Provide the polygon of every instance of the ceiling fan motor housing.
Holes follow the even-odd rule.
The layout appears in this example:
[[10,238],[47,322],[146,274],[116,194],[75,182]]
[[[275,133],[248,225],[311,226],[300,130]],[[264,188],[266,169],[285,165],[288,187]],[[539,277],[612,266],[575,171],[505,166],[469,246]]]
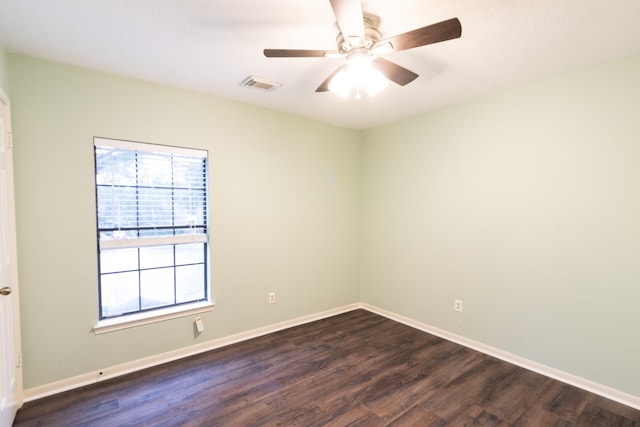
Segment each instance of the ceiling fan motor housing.
[[341,33],[339,33],[336,40],[340,54],[346,54],[355,49],[371,49],[381,40],[381,33],[377,28],[380,23],[380,18],[376,15],[365,13],[363,17],[364,31],[364,40],[361,42],[360,40],[346,37]]

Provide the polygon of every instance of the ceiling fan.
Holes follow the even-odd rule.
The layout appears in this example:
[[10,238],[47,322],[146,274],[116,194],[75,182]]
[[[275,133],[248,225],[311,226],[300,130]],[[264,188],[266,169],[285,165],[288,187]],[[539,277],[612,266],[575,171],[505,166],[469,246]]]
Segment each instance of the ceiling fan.
[[353,64],[366,61],[370,67],[383,76],[383,85],[387,85],[387,79],[399,85],[404,86],[417,78],[418,74],[393,62],[383,59],[379,55],[413,48],[461,37],[462,28],[458,18],[453,18],[397,35],[383,39],[378,29],[380,18],[371,14],[363,13],[360,0],[329,0],[331,4],[340,32],[337,38],[337,50],[274,49],[264,49],[263,53],[267,57],[278,57],[282,58],[299,57],[347,57],[347,63],[338,68],[317,88],[315,92],[324,92],[333,89],[332,85]]

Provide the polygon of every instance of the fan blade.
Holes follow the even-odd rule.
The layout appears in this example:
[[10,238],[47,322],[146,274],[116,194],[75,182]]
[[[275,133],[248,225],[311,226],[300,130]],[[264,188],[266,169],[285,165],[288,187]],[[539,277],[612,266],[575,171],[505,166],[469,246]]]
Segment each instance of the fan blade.
[[263,52],[266,57],[319,57],[336,56],[340,55],[338,51],[311,50],[306,50],[284,49],[264,49]]
[[400,51],[453,39],[460,37],[462,30],[460,22],[457,17],[427,26],[401,34],[382,40],[375,45],[382,46],[387,43],[391,43],[392,51]]
[[333,77],[339,72],[347,66],[347,64],[346,64],[339,67],[323,81],[321,85],[317,88],[315,92],[324,92],[329,91],[329,85]]
[[372,63],[373,67],[378,70],[388,79],[401,86],[403,86],[415,80],[419,75],[397,64],[378,57],[373,60]]
[[339,28],[342,34],[346,40],[350,40],[356,37],[358,41],[364,41],[364,28],[362,7],[360,1],[361,0],[330,0],[331,5]]

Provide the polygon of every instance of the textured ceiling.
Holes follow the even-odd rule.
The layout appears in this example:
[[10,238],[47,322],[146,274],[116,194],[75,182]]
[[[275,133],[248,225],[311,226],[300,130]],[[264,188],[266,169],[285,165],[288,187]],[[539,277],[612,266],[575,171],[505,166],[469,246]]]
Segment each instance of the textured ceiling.
[[[120,75],[178,87],[313,118],[342,126],[360,129],[373,127],[489,92],[540,79],[600,62],[640,52],[640,0],[394,0],[362,0],[363,9],[382,18],[380,29],[384,38],[457,16],[462,24],[462,38],[386,55],[387,59],[418,73],[421,77],[404,87],[392,85],[375,98],[343,100],[330,93],[314,93],[317,86],[345,60],[341,58],[264,58],[263,48],[320,49],[334,50],[338,29],[328,0],[0,0],[0,43],[11,51]],[[278,90],[265,92],[240,86],[240,82],[251,73],[283,84]]]

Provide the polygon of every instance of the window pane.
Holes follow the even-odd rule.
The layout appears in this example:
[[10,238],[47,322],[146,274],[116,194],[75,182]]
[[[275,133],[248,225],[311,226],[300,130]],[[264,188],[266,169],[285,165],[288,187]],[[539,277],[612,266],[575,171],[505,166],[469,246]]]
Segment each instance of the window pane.
[[167,246],[153,246],[140,248],[140,268],[143,269],[158,267],[168,267],[174,265],[173,250],[173,245]]
[[130,312],[139,310],[139,301],[138,272],[132,272],[101,275],[101,290],[102,316],[105,317],[115,316]]
[[194,227],[192,228],[180,229],[176,229],[175,231],[175,235],[184,235],[201,234],[205,234],[207,230],[203,227]]
[[134,270],[138,269],[138,248],[126,248],[124,249],[114,249],[102,250],[100,253],[100,267],[101,273],[121,272]]
[[176,267],[176,297],[177,303],[202,300],[206,297],[204,283],[204,265],[202,264],[188,266]]
[[204,190],[200,189],[175,189],[174,194],[175,220],[175,225],[187,225],[191,226],[204,224],[205,198]]
[[172,155],[165,153],[138,152],[138,183],[142,186],[149,186],[172,187]]
[[204,243],[199,243],[195,244],[183,244],[175,246],[176,252],[176,265],[192,264],[204,262]]
[[109,228],[117,228],[136,227],[138,214],[136,189],[129,187],[107,186],[97,186],[98,210],[98,225],[100,229]]
[[113,231],[102,231],[98,234],[101,241],[110,240],[135,239],[139,237],[135,230],[124,231],[120,230]]
[[161,188],[150,188],[138,187],[138,192],[139,206],[137,214],[140,227],[163,226],[169,226],[173,225],[173,209],[172,190]]
[[175,155],[174,158],[174,185],[178,187],[189,188],[204,188],[206,181],[204,160],[201,158],[188,157]]
[[140,272],[141,282],[141,308],[146,309],[165,306],[174,304],[174,268],[161,268],[163,269],[146,270]]
[[136,155],[135,151],[110,148],[96,148],[96,181],[98,185],[106,184],[109,185],[135,185],[136,159]]

